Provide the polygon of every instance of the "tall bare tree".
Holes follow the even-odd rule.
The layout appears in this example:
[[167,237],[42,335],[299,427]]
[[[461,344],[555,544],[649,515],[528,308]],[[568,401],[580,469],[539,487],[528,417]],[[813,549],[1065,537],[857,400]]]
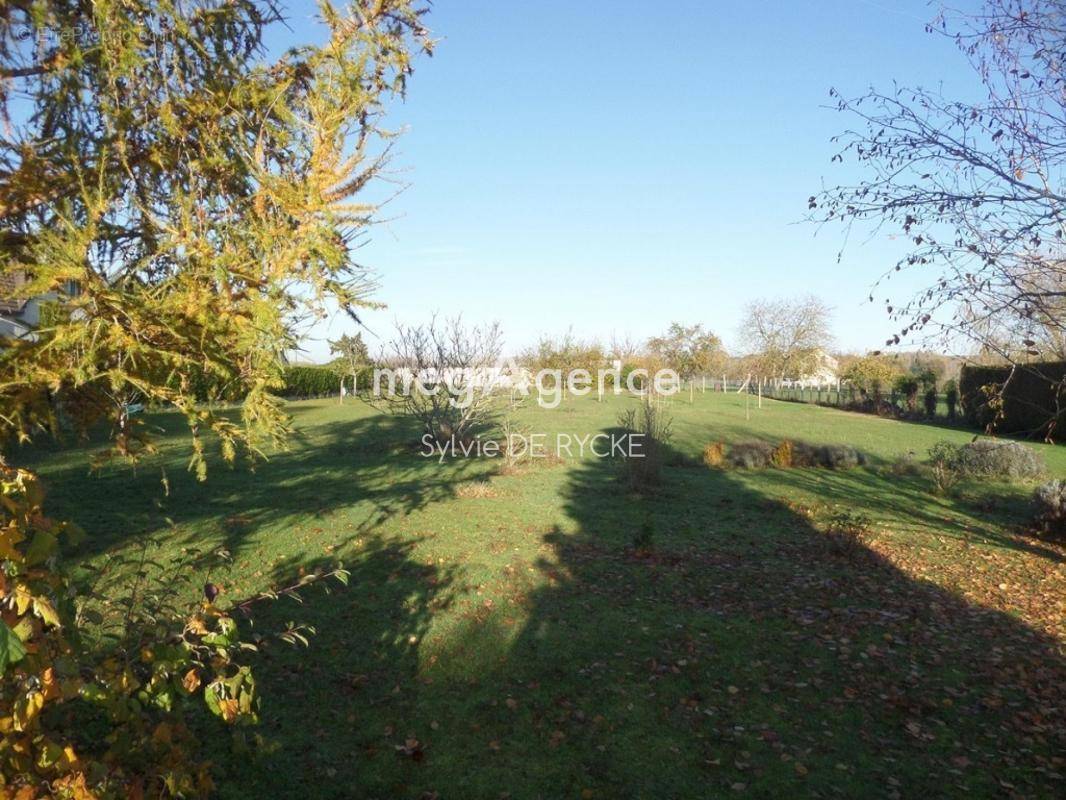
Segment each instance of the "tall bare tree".
[[818,365],[818,361],[831,345],[832,337],[829,329],[831,310],[824,302],[812,296],[794,299],[758,300],[747,305],[740,331],[742,341],[757,358],[758,367],[768,378],[798,378]]

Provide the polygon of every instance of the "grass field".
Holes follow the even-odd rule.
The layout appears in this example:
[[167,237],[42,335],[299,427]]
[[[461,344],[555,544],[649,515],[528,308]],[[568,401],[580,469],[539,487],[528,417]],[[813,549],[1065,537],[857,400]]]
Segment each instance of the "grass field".
[[[203,572],[233,600],[284,582],[300,570],[342,559],[353,574],[349,589],[260,607],[254,625],[266,632],[293,618],[319,629],[308,650],[272,645],[258,660],[264,705],[253,754],[232,755],[228,731],[212,742],[221,797],[655,798],[716,796],[1062,796],[1066,791],[1066,549],[1024,534],[1030,485],[969,484],[952,500],[935,497],[923,476],[897,476],[886,466],[908,450],[921,456],[936,440],[969,441],[971,433],[768,400],[746,413],[744,396],[697,393],[694,403],[673,401],[673,447],[689,459],[667,468],[663,492],[643,498],[624,491],[613,462],[602,459],[544,459],[505,476],[491,460],[436,461],[418,456],[416,429],[355,402],[315,401],[291,404],[297,431],[290,448],[250,471],[213,464],[207,484],[198,485],[185,470],[189,446],[180,416],[158,414],[161,451],[135,471],[116,465],[89,476],[86,450],[40,449],[23,453],[49,485],[51,514],[76,520],[91,534],[76,557],[99,565],[109,551],[135,552],[151,533],[161,542],[150,554],[164,566],[188,547],[229,549],[232,563]],[[714,470],[695,464],[706,441],[786,437],[818,443],[850,443],[871,456],[871,466],[855,470]],[[531,431],[585,433],[610,429],[630,399],[570,399],[560,409],[522,411]],[[840,511],[865,512],[874,521],[861,549],[842,551],[822,532],[830,517]],[[1054,474],[1066,476],[1066,448],[1036,445]],[[634,553],[633,537],[647,525],[655,532],[652,554]]]

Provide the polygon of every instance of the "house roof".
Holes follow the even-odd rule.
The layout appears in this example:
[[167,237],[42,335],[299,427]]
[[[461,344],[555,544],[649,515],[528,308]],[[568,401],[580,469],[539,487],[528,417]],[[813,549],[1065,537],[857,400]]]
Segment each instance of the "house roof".
[[27,298],[19,298],[15,297],[19,290],[26,282],[25,273],[18,271],[0,274],[0,314],[16,314],[22,311],[27,302]]

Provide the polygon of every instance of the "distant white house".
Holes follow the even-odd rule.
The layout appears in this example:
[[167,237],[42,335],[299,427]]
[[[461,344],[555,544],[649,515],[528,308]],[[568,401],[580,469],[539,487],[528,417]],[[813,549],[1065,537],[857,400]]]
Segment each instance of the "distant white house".
[[78,286],[72,281],[63,293],[54,292],[28,297],[21,296],[21,291],[28,281],[27,276],[21,272],[13,272],[0,275],[0,338],[32,338],[41,321],[41,312],[43,307],[60,299],[62,295],[71,296],[78,294]]
[[824,387],[837,384],[839,380],[839,361],[827,352],[819,351],[816,355],[815,366],[805,374],[797,378],[784,381],[784,385],[800,387]]

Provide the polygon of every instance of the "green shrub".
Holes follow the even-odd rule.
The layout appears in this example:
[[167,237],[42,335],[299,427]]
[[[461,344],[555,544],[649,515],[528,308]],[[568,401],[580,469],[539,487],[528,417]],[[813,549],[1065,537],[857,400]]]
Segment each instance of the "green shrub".
[[804,442],[793,442],[791,457],[793,467],[818,467],[823,466],[823,462],[819,447],[814,446]]
[[957,416],[957,411],[959,399],[959,391],[957,382],[953,379],[945,383],[945,400],[947,407],[949,421],[955,422]]
[[976,427],[986,428],[992,424],[999,433],[1034,435],[1053,435],[1060,439],[1066,429],[1066,362],[1046,362],[1006,367],[963,366],[959,382],[959,394],[967,422]]
[[887,466],[886,471],[891,475],[897,477],[911,477],[921,474],[921,467],[913,450],[909,452],[898,456]]
[[776,446],[766,442],[756,440],[734,444],[730,447],[726,461],[732,466],[747,469],[758,469],[773,466],[782,468],[797,467],[819,467],[831,469],[848,469],[867,464],[866,456],[850,445],[812,445],[807,443],[784,440]]
[[960,447],[950,442],[940,441],[933,445],[928,452],[935,491],[942,495],[950,495],[965,475],[962,465]]
[[917,398],[920,385],[919,381],[916,377],[909,375],[902,375],[895,379],[894,386],[895,390],[903,396],[907,410],[911,412],[917,411]]
[[289,366],[284,369],[283,374],[284,387],[274,391],[278,395],[289,398],[304,398],[334,395],[339,393],[341,376],[334,368],[322,366]]
[[1066,480],[1058,479],[1045,484],[1037,488],[1034,493],[1034,503],[1036,511],[1036,523],[1044,533],[1060,536],[1066,535]]
[[959,451],[961,469],[966,475],[991,478],[1014,479],[1022,479],[1038,477],[1046,472],[1046,465],[1040,455],[1030,448],[1016,442],[1008,442],[984,439],[966,444]]
[[936,415],[938,401],[938,396],[935,387],[929,387],[924,394],[924,408],[926,416],[933,419]]

